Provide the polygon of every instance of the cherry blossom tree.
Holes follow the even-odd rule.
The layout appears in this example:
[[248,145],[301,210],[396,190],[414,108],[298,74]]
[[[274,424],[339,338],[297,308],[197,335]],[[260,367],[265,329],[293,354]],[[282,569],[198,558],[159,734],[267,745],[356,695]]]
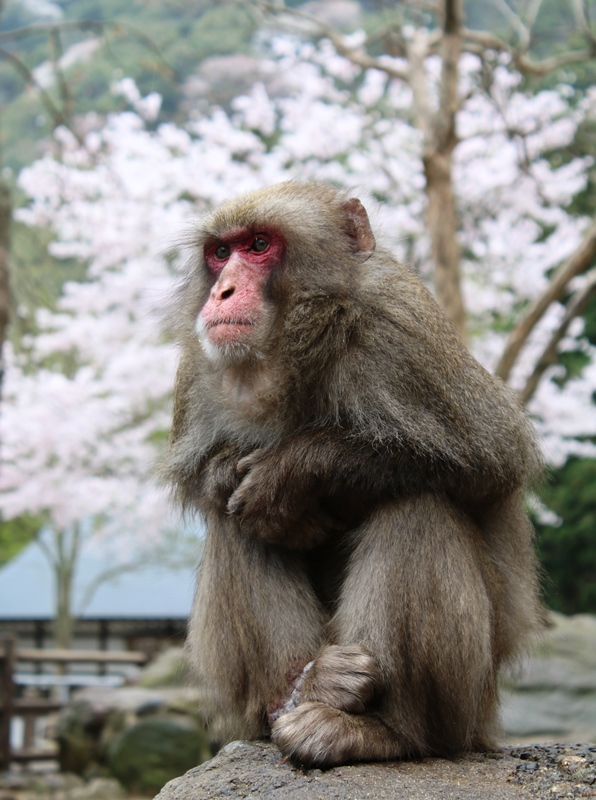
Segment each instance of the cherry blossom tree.
[[[574,34],[580,45],[546,58],[537,58],[533,49],[534,29],[544,1],[493,0],[488,6],[501,18],[503,34],[465,27],[464,0],[426,0],[422,3],[400,0],[385,10],[384,21],[372,35],[344,36],[326,21],[323,14],[306,13],[302,8],[287,7],[283,1],[249,0],[247,6],[258,10],[277,24],[326,43],[331,42],[336,51],[365,74],[370,71],[382,72],[392,83],[409,88],[409,119],[419,132],[425,181],[426,215],[432,249],[434,282],[437,296],[463,340],[467,342],[467,313],[463,295],[460,262],[458,197],[454,182],[454,164],[461,139],[461,115],[470,100],[490,85],[499,66],[507,63],[514,81],[526,77],[541,78],[565,67],[596,59],[596,34],[590,18],[589,5],[577,0],[570,0],[568,6],[575,23]],[[532,325],[525,321],[517,327],[499,372],[506,373]],[[466,59],[471,53],[482,62],[475,81],[466,81]],[[596,235],[592,232],[583,244],[592,259],[596,253]],[[522,143],[527,132],[514,126],[509,131],[510,137]]]
[[[19,184],[30,200],[18,213],[22,222],[49,228],[54,232],[53,255],[78,259],[87,266],[86,280],[66,284],[56,310],[38,309],[35,334],[9,353],[2,430],[4,446],[0,506],[6,518],[35,513],[56,533],[50,555],[64,584],[91,532],[113,543],[115,557],[124,561],[152,544],[170,524],[165,499],[151,479],[152,466],[169,425],[169,401],[176,361],[175,349],[159,324],[180,271],[192,254],[193,222],[199,212],[238,193],[291,178],[331,180],[367,196],[370,212],[394,252],[432,283],[437,245],[425,216],[428,207],[426,142],[411,114],[415,91],[406,81],[395,81],[386,69],[363,67],[328,40],[316,46],[292,36],[272,36],[262,72],[265,77],[228,109],[206,107],[185,125],[154,125],[158,96],[141,97],[132,81],[124,80],[115,88],[130,102],[130,110],[101,120],[91,115],[81,121],[77,135],[60,128],[47,155],[22,172]],[[571,453],[595,454],[587,439],[596,435],[596,410],[591,400],[596,380],[595,349],[584,336],[579,312],[594,279],[576,264],[593,223],[569,211],[571,200],[586,188],[592,160],[577,155],[556,166],[548,155],[571,144],[579,127],[594,111],[596,97],[579,97],[569,85],[531,94],[511,68],[511,53],[498,58],[486,86],[482,57],[468,52],[459,58],[457,136],[451,168],[460,224],[457,239],[472,348],[489,369],[501,369],[508,339],[523,309],[545,304],[508,367],[507,376],[536,417],[552,463],[559,463]],[[551,357],[553,348],[582,351],[588,363],[581,375],[563,382]],[[442,67],[438,56],[425,62],[429,85],[438,91]],[[553,289],[561,270],[566,272],[560,284],[574,292],[574,306],[561,304],[562,292]],[[69,594],[63,592],[61,614],[68,616]]]

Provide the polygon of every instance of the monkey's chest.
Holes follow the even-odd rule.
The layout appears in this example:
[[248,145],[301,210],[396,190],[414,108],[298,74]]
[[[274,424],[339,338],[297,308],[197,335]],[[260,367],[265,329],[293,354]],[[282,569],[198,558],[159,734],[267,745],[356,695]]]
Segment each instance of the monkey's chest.
[[288,415],[286,408],[285,393],[280,383],[273,380],[268,370],[262,368],[249,375],[232,371],[227,371],[222,380],[222,407],[235,432],[240,433],[252,440],[259,443],[279,438],[287,424]]

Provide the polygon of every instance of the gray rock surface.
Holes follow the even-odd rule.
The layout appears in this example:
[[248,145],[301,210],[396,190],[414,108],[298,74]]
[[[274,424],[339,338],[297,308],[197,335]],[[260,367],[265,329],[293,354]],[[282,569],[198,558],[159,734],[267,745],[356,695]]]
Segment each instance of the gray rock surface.
[[569,618],[552,612],[549,616],[550,627],[517,673],[507,681],[501,693],[503,726],[510,741],[531,740],[585,741],[596,742],[596,615],[576,615]]
[[155,800],[279,800],[424,800],[543,800],[547,798],[571,798],[596,797],[596,746],[533,746],[510,748],[491,754],[471,754],[456,760],[430,759],[419,761],[358,764],[322,771],[317,769],[302,771],[281,760],[279,752],[273,745],[260,742],[232,742],[211,760],[167,784]]

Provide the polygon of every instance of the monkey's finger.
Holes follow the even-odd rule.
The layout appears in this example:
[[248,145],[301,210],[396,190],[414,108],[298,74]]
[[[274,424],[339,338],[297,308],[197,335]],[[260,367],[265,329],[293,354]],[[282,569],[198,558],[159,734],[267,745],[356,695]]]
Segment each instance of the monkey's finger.
[[241,494],[237,489],[229,499],[227,505],[227,512],[232,515],[239,515],[242,511],[244,507],[245,503],[244,499]]
[[236,468],[236,472],[239,477],[243,477],[247,475],[259,459],[264,449],[258,449],[239,460]]

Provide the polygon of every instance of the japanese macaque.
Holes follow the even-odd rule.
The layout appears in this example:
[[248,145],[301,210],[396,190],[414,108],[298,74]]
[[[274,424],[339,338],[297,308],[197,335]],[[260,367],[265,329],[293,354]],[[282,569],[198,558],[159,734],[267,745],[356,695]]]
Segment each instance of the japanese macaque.
[[177,380],[173,429],[163,471],[184,506],[206,517],[207,535],[188,639],[191,658],[212,702],[212,712],[226,722],[230,736],[270,737],[293,762],[321,768],[353,761],[444,755],[493,747],[497,723],[497,671],[515,656],[541,621],[531,527],[523,508],[524,493],[540,465],[532,429],[512,393],[476,362],[458,339],[449,321],[415,274],[378,245],[361,202],[324,184],[289,182],[226,202],[200,224],[196,261],[180,293],[181,357]]

